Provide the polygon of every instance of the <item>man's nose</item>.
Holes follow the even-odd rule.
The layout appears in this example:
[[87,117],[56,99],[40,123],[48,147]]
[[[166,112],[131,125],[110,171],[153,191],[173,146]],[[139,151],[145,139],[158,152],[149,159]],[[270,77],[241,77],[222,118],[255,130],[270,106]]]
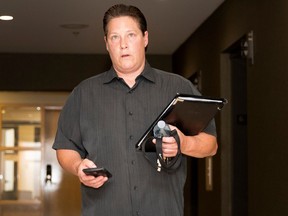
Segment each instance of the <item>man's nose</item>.
[[125,38],[121,38],[120,45],[121,49],[126,49],[127,47],[127,42]]

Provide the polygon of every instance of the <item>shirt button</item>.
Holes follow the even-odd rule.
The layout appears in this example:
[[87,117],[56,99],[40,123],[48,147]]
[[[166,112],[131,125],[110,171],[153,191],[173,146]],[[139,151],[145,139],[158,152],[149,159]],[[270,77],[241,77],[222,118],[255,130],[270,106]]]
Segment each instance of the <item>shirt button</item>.
[[133,114],[133,112],[130,111],[129,114],[131,117]]
[[139,188],[136,186],[135,185],[133,189],[136,190]]
[[133,135],[130,135],[129,138],[131,140],[133,140]]
[[135,160],[132,160],[131,163],[133,166],[135,164]]

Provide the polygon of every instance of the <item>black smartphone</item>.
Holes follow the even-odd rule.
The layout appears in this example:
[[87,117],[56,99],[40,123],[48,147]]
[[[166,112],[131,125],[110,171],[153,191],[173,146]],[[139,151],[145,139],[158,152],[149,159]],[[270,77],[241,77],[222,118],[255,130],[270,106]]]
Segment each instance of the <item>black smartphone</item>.
[[107,170],[103,167],[99,167],[95,168],[89,168],[83,169],[83,172],[87,175],[92,175],[96,177],[101,176],[108,177],[108,178],[112,177],[112,174]]

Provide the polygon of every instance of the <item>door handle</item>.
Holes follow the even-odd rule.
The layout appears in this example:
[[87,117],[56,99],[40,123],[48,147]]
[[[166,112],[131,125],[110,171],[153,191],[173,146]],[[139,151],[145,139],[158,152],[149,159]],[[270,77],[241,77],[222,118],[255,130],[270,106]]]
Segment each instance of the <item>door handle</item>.
[[46,167],[46,171],[45,184],[50,183],[52,183],[52,166],[49,164],[47,164]]

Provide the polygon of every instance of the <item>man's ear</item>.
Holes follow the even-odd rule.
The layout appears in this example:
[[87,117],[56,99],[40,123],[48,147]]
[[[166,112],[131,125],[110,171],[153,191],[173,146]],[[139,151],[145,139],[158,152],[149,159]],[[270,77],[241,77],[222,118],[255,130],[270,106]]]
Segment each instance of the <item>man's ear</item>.
[[144,36],[145,43],[144,41],[145,44],[145,47],[147,47],[149,42],[148,31],[145,31]]
[[105,45],[106,47],[106,49],[109,53],[108,43],[107,42],[107,38],[108,37],[104,36]]

